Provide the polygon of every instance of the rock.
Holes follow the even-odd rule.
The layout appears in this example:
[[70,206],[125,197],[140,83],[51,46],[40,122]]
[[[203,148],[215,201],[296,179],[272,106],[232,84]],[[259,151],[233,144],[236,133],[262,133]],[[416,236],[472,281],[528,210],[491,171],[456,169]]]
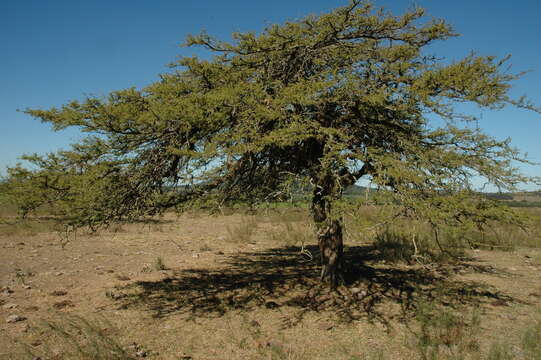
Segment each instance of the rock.
[[362,299],[367,296],[367,292],[364,290],[362,291],[360,291],[357,295],[358,298],[361,299]]
[[63,290],[54,290],[54,291],[50,293],[50,295],[55,296],[63,296],[67,295],[67,291]]
[[200,256],[200,255],[196,253],[191,256],[194,258],[199,258]]
[[13,309],[17,307],[18,307],[18,305],[14,303],[9,303],[2,306],[3,309]]
[[14,314],[12,314],[6,318],[6,322],[9,323],[13,323],[22,321],[26,320],[26,317]]
[[96,265],[95,270],[99,271],[104,269],[104,267],[102,266],[97,266]]
[[58,276],[62,276],[64,273],[60,271],[58,272],[57,272],[53,275]]
[[106,297],[108,297],[114,300],[122,299],[122,298],[126,297],[126,295],[122,293],[116,293],[110,290],[107,290],[105,293]]
[[23,285],[23,288],[27,290],[31,289],[33,288],[29,285]]
[[347,289],[341,287],[337,289],[337,292],[342,296],[347,298],[349,295],[348,291],[347,290]]
[[135,357],[143,358],[147,356],[147,353],[143,350],[139,350],[141,351],[137,351],[135,355],[137,356]]
[[75,307],[74,303],[72,301],[68,300],[62,300],[64,301],[57,302],[53,304],[53,307],[56,309],[62,309],[71,307]]
[[329,322],[318,323],[318,328],[325,331],[331,330],[334,326],[335,325]]
[[356,294],[362,291],[360,290],[362,289],[355,287],[351,288],[350,290],[352,294]]
[[1,288],[2,294],[4,295],[8,295],[13,293],[14,291],[10,288],[6,286],[6,287]]
[[269,301],[265,303],[265,307],[269,309],[274,309],[279,307],[279,305],[275,302],[273,301]]

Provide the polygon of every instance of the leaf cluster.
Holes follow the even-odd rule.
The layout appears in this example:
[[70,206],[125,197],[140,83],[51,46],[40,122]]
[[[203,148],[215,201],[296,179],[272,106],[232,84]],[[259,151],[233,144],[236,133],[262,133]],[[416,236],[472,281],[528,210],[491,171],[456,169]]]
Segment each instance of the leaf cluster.
[[216,55],[210,60],[183,58],[173,64],[171,72],[161,75],[160,80],[141,90],[132,88],[114,92],[105,98],[92,97],[47,110],[27,109],[26,113],[51,124],[55,130],[76,127],[90,135],[71,149],[44,157],[34,156],[25,158],[33,163],[35,170],[18,167],[9,170],[14,193],[24,212],[47,203],[75,222],[91,224],[154,213],[170,207],[219,206],[236,201],[260,202],[289,197],[292,191],[309,186],[329,203],[339,201],[344,188],[366,177],[387,197],[389,203],[400,204],[403,214],[427,219],[434,224],[445,222],[485,224],[488,220],[503,219],[519,222],[512,212],[476,195],[472,188],[472,179],[481,179],[504,190],[513,191],[518,184],[534,180],[520,174],[514,164],[526,161],[508,140],[500,141],[486,135],[472,125],[475,118],[459,112],[456,105],[469,101],[483,108],[497,109],[509,105],[540,111],[526,99],[511,99],[508,94],[512,81],[521,76],[502,70],[507,59],[473,55],[449,64],[425,50],[434,42],[457,36],[451,26],[441,19],[426,21],[424,9],[414,8],[398,17],[365,1],[352,0],[349,4],[324,14],[269,27],[259,34],[253,32],[233,34],[233,42],[218,41],[205,33],[187,37],[185,46],[203,46]]

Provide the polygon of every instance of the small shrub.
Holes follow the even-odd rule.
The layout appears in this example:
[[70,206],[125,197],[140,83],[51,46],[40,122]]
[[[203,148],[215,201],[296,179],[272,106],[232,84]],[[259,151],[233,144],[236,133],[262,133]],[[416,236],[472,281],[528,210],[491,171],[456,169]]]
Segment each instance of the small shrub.
[[235,243],[247,243],[251,241],[252,236],[257,229],[258,223],[255,217],[252,216],[242,217],[240,224],[235,226],[227,226],[228,241]]
[[388,261],[411,261],[413,256],[415,255],[415,247],[412,241],[401,234],[388,228],[386,228],[377,234],[374,241],[374,245],[379,252],[382,258]]
[[160,257],[158,257],[154,260],[153,265],[153,269],[157,271],[166,270],[167,268],[163,262],[163,259]]
[[277,230],[270,232],[270,237],[273,242],[280,243],[281,245],[292,246],[301,246],[306,243],[310,243],[314,239],[313,231],[305,224],[301,224],[295,223],[287,222],[281,224]]

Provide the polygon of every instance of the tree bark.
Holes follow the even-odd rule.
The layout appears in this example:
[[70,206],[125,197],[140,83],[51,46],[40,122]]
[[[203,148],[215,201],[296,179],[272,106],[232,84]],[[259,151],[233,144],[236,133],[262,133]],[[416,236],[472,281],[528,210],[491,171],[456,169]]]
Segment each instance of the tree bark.
[[314,191],[311,209],[316,228],[321,260],[321,272],[320,279],[324,281],[328,280],[330,284],[331,288],[335,288],[342,279],[343,281],[342,273],[343,269],[342,265],[343,257],[343,221],[341,217],[333,218],[331,211],[332,201],[342,194],[334,192],[334,184],[332,178],[326,177],[318,182]]

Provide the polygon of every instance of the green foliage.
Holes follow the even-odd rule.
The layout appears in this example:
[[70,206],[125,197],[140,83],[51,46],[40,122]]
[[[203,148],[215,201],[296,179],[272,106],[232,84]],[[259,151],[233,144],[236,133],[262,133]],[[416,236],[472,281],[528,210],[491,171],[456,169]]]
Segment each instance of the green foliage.
[[[19,166],[9,169],[9,194],[23,216],[43,205],[51,206],[59,217],[74,225],[101,225],[116,219],[129,219],[175,207],[182,209],[194,207],[218,208],[241,201],[251,203],[290,199],[302,188],[312,191],[316,226],[356,208],[355,201],[341,202],[343,189],[366,177],[379,189],[378,203],[392,204],[401,215],[427,220],[434,228],[444,224],[479,229],[495,219],[523,226],[525,219],[496,201],[485,198],[472,190],[471,181],[475,176],[506,191],[512,191],[517,184],[533,180],[520,174],[513,163],[526,162],[507,140],[495,140],[470,125],[474,117],[458,112],[455,105],[467,102],[495,110],[510,105],[538,111],[527,99],[511,99],[508,94],[512,82],[521,76],[502,71],[507,59],[473,55],[448,64],[426,50],[433,43],[457,36],[444,20],[425,20],[423,10],[417,7],[399,16],[377,9],[367,1],[352,0],[349,4],[322,15],[270,26],[260,33],[233,33],[233,42],[221,42],[204,33],[187,38],[186,46],[202,46],[217,55],[211,60],[184,57],[172,65],[172,71],[145,88],[116,91],[104,98],[91,97],[48,110],[29,109],[24,112],[52,125],[56,131],[73,126],[90,135],[69,150],[42,157],[34,155],[23,158],[33,164],[33,171]],[[442,120],[438,126],[430,120],[437,117]]]
[[526,329],[523,335],[521,345],[523,351],[526,359],[541,359],[541,320],[538,318],[533,325]]

